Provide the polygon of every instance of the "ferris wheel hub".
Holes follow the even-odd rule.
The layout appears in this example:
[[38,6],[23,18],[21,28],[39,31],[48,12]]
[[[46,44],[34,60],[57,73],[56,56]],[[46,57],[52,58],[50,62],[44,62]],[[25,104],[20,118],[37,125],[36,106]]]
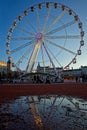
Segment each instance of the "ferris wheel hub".
[[36,37],[37,40],[41,40],[43,36],[43,34],[42,33],[38,33],[37,32]]

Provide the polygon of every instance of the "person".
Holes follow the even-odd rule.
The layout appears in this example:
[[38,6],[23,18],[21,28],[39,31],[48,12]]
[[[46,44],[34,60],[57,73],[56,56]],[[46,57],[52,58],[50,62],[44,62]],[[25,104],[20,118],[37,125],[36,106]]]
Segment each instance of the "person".
[[2,85],[2,80],[1,73],[0,74],[0,82]]
[[82,82],[85,82],[85,74],[83,74],[82,77]]
[[36,83],[37,78],[35,74],[33,79],[34,81],[34,83]]
[[76,82],[78,82],[78,77],[76,75]]
[[37,74],[37,83],[40,83],[40,78]]
[[46,78],[46,83],[50,83],[50,77],[48,75]]

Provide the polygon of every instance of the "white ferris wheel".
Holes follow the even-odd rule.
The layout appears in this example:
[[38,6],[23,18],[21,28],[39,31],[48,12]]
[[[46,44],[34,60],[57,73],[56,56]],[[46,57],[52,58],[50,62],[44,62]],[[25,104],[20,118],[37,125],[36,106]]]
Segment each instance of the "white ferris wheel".
[[50,66],[55,69],[54,70],[56,73],[56,67],[63,67],[64,69],[71,65],[72,63],[76,63],[77,56],[82,54],[81,53],[81,48],[84,44],[84,39],[83,41],[84,33],[82,26],[82,23],[79,18],[78,16],[73,10],[66,6],[56,2],[43,2],[32,6],[27,9],[20,15],[14,20],[9,30],[7,37],[6,48],[6,52],[8,56],[8,60],[12,63],[12,68],[14,67],[18,69],[19,70],[25,70],[27,74],[28,73],[32,72],[37,69],[36,68],[38,63],[45,68],[46,66]]

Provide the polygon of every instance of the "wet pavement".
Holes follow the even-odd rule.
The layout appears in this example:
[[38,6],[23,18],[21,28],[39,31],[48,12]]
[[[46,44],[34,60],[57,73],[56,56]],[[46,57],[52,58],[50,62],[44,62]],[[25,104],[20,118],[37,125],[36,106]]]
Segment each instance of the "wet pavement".
[[69,96],[50,95],[36,95],[32,96],[22,96],[17,99],[11,100],[7,102],[1,103],[0,104],[0,130],[87,130],[87,100],[81,98],[77,98]]

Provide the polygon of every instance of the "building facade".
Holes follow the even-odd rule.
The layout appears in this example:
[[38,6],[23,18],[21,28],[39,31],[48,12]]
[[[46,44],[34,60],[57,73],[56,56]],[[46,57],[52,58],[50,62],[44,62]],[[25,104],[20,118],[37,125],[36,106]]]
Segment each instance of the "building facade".
[[[49,66],[44,66],[46,67],[40,66],[40,63],[38,63],[37,68],[37,72],[43,73],[54,74],[55,74],[55,72],[54,68],[53,68]],[[57,73],[63,70],[63,68],[61,68],[57,67],[56,69]]]
[[2,74],[3,73],[7,73],[7,63],[1,60],[0,61],[0,73]]
[[[62,77],[67,77],[65,78],[69,77],[76,78],[76,77],[80,77],[84,76],[87,77],[87,66],[82,66],[78,69],[75,69],[63,70],[63,68],[59,68],[57,67],[56,69],[58,73],[58,75],[60,75]],[[54,68],[52,68],[48,66],[44,67],[40,66],[39,62],[38,64],[37,68],[37,72],[40,72],[45,73],[43,72],[50,74],[55,74]]]

